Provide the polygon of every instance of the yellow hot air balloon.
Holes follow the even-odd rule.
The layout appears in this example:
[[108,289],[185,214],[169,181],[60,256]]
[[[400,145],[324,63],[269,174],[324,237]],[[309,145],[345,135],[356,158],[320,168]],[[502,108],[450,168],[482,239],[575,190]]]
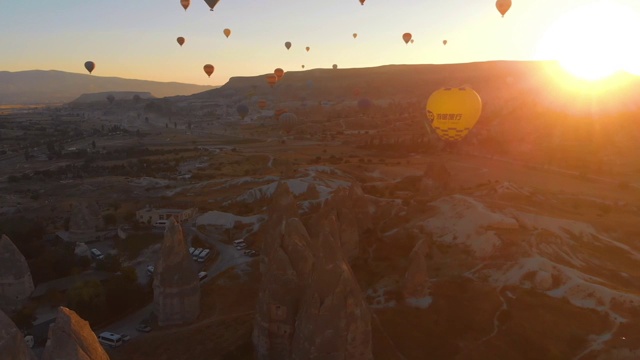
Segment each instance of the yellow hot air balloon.
[[178,37],[177,40],[178,43],[181,47],[185,42],[185,38],[183,37]]
[[404,39],[405,44],[407,44],[411,41],[412,37],[412,34],[410,33],[404,33],[402,36],[403,41]]
[[228,39],[231,34],[231,30],[227,28],[226,27],[223,31],[224,34]]
[[503,18],[510,8],[512,4],[511,0],[497,0],[496,3],[496,7],[497,9],[501,14]]
[[213,74],[214,70],[214,66],[210,64],[205,64],[203,68],[205,72],[208,76],[209,77]]
[[358,35],[357,33],[353,33],[353,35],[352,35],[354,39],[356,39]]
[[190,0],[180,0],[180,2],[181,6],[184,8],[185,12],[190,5]]
[[432,93],[428,100],[426,108],[427,117],[429,123],[434,129],[441,139],[452,141],[458,141],[465,137],[477,122],[482,110],[482,103],[480,97],[475,91],[468,87],[461,87],[457,88],[443,88]]

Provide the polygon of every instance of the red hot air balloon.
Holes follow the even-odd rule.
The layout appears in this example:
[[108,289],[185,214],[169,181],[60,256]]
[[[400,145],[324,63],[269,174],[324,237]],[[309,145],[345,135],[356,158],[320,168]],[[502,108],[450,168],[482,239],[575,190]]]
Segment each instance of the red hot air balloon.
[[274,71],[274,73],[277,78],[277,80],[279,80],[283,77],[284,73],[284,70],[280,68],[276,68]]
[[214,70],[214,66],[210,64],[205,64],[203,68],[205,73],[210,77],[213,74]]
[[180,2],[181,6],[184,8],[185,12],[190,5],[190,0],[181,0]]
[[410,33],[404,33],[402,36],[403,41],[404,39],[405,44],[407,44],[411,41],[412,37],[412,34]]
[[178,43],[181,47],[185,42],[185,38],[183,37],[178,37],[177,40]]

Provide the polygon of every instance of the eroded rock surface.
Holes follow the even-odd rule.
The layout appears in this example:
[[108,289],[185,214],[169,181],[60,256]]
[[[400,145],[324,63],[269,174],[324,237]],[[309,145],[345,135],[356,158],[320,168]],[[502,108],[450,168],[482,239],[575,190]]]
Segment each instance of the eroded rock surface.
[[9,317],[0,310],[0,358],[4,360],[35,360],[36,358],[25,342],[22,334]]
[[154,296],[154,309],[160,326],[193,322],[200,313],[200,285],[195,266],[190,255],[179,224],[172,217],[167,225],[160,253],[160,257],[155,267],[153,284]]
[[73,311],[64,307],[59,307],[55,323],[50,326],[48,338],[43,355],[42,360],[108,360],[109,357],[95,335],[88,322],[84,320]]

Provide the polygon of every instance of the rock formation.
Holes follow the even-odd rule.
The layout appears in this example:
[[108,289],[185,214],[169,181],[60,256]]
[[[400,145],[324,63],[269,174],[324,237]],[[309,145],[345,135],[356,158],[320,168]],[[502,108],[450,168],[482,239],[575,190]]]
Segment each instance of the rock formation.
[[424,172],[423,173],[423,179],[420,190],[421,196],[433,196],[441,194],[450,187],[451,174],[444,163],[439,161],[433,161],[428,163]]
[[104,226],[100,209],[95,202],[78,202],[73,205],[69,221],[69,228],[70,240],[78,242],[83,242],[96,239],[95,238],[96,231],[100,229]]
[[107,354],[95,335],[88,322],[79,317],[75,312],[64,307],[59,307],[55,323],[50,326],[48,339],[43,354],[42,360],[108,360],[109,358]]
[[[331,235],[332,225],[327,223],[319,234],[313,240],[319,248],[311,277],[309,278],[306,292],[302,302],[296,322],[292,350],[292,359],[372,359],[371,316],[358,284],[340,249],[339,241]],[[334,219],[329,219],[324,222],[330,222]],[[315,222],[322,223],[321,219]]]
[[[371,334],[370,315],[358,286],[341,250],[340,237],[339,212],[332,206],[326,206],[313,216],[309,226],[305,227],[299,219],[295,201],[286,184],[280,183],[268,209],[269,217],[266,223],[263,250],[264,257],[263,276],[258,302],[253,338],[258,359],[371,359]],[[354,219],[350,226],[357,229]]]
[[406,299],[425,299],[429,294],[429,279],[427,271],[427,266],[425,257],[428,250],[427,241],[424,239],[419,242],[416,245],[409,255],[409,265],[404,278],[402,291]]
[[280,182],[275,192],[268,210],[269,217],[265,225],[265,234],[263,246],[263,275],[256,312],[256,318],[253,334],[253,340],[258,359],[290,359],[292,339],[301,296],[304,292],[304,286],[310,274],[313,263],[313,256],[310,250],[310,239],[304,226],[297,218],[296,203],[286,183]]
[[0,358],[4,360],[35,360],[36,358],[27,345],[22,334],[11,320],[0,310]]
[[195,266],[190,255],[179,224],[172,217],[167,224],[158,262],[155,266],[153,286],[154,294],[154,309],[160,326],[192,322],[196,319],[200,311],[200,285]]
[[24,257],[9,238],[9,237],[3,234],[0,240],[0,307],[13,308],[18,307],[21,302],[29,297],[34,290],[34,286],[29,267]]

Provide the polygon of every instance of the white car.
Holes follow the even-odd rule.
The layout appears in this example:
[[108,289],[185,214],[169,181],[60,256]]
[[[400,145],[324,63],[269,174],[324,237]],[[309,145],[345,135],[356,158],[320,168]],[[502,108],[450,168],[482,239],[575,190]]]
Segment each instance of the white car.
[[155,270],[153,265],[149,265],[148,267],[147,265],[146,271],[148,275],[153,275],[154,271]]
[[205,280],[208,276],[208,273],[203,271],[198,274],[199,280],[201,281]]

